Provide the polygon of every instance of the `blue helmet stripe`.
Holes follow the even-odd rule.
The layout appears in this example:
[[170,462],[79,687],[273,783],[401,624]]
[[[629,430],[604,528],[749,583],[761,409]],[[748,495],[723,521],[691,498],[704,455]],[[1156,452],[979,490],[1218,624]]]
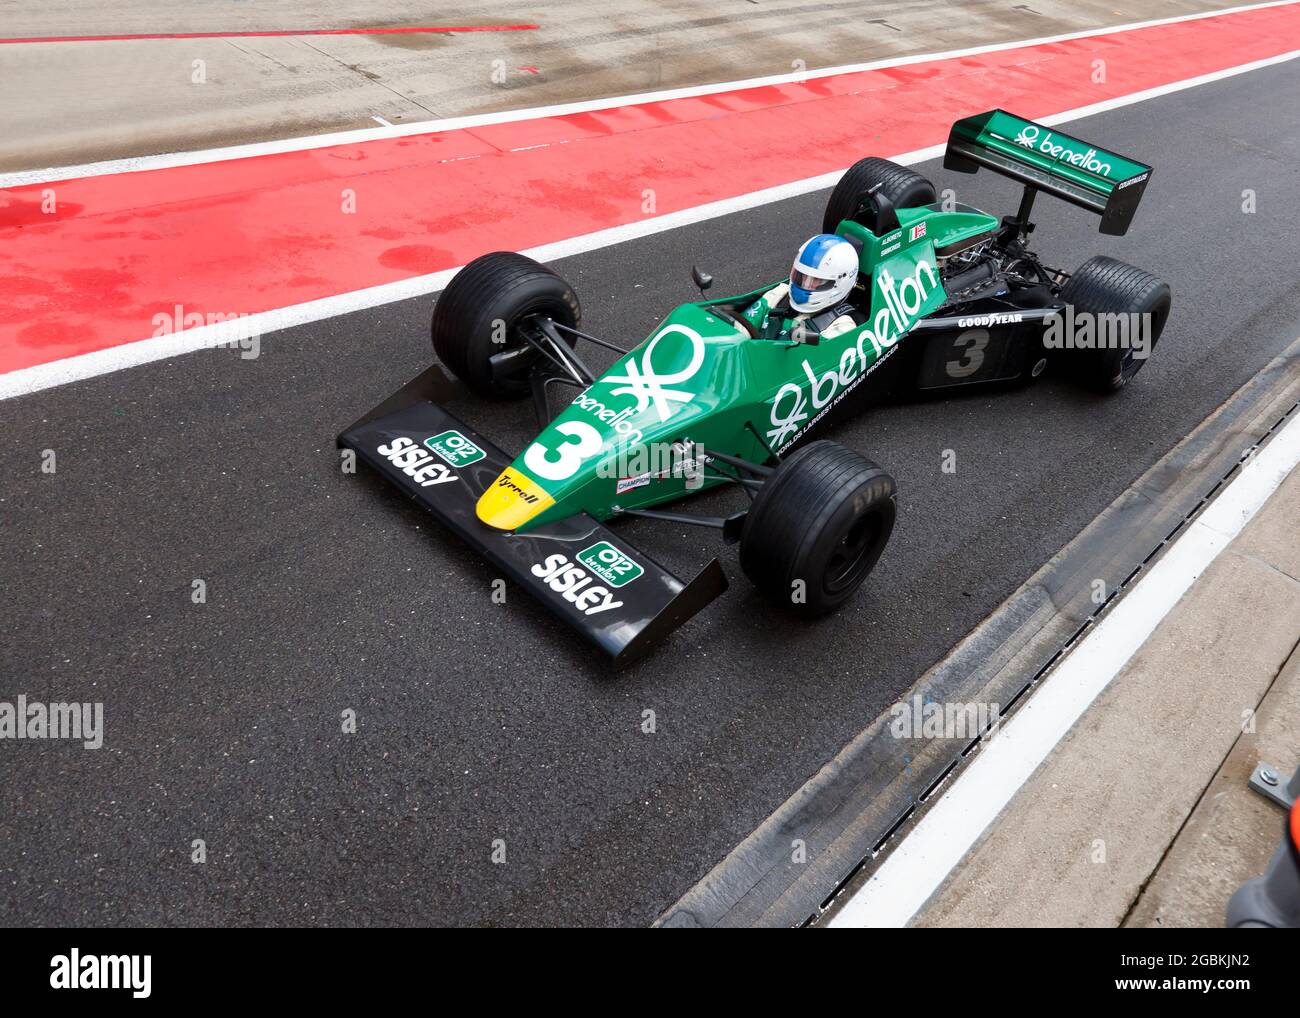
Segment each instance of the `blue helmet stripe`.
[[830,249],[836,245],[845,242],[843,238],[832,234],[819,234],[808,240],[800,251],[797,260],[804,265],[814,268],[820,267],[822,260]]

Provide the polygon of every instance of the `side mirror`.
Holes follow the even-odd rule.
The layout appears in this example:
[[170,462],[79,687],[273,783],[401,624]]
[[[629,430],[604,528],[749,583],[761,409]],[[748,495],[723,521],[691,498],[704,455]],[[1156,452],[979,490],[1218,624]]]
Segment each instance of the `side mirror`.
[[701,272],[694,264],[691,271],[692,279],[702,294],[712,286],[713,281],[713,277],[706,273]]
[[872,231],[878,238],[893,230],[899,228],[899,222],[895,206],[877,185],[876,189],[868,193],[868,203],[875,210],[874,222],[872,226]]

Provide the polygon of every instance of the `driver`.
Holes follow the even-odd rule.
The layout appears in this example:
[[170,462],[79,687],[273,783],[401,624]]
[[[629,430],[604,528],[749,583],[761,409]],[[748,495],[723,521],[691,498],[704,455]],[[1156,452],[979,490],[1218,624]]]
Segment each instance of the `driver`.
[[781,282],[743,311],[744,317],[761,328],[771,313],[777,314],[782,321],[779,338],[790,338],[802,343],[809,335],[830,338],[850,330],[866,321],[867,317],[848,298],[856,283],[859,269],[859,256],[854,246],[842,237],[832,234],[819,234],[808,240],[797,253],[788,282]]

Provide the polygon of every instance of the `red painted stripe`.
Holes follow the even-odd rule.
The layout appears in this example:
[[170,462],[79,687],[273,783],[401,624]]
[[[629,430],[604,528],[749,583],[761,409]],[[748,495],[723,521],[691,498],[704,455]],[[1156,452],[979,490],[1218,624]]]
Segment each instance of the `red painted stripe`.
[[[175,305],[203,315],[259,312],[454,267],[489,249],[527,248],[642,219],[650,190],[658,215],[833,171],[866,154],[908,151],[940,144],[955,118],[1000,105],[1033,119],[1290,51],[1300,31],[1300,8],[1280,7],[979,55],[542,119],[214,163],[28,186],[0,192],[0,373],[153,336],[157,314],[170,316]],[[1154,163],[1159,187],[1160,151],[1152,147],[1127,154]],[[1105,82],[1094,82],[1097,59],[1106,60]],[[41,202],[52,197],[58,207],[46,215]]]
[[44,37],[24,37],[0,38],[0,44],[17,44],[36,43],[202,39],[350,35],[366,35],[424,33],[462,33],[536,30],[540,26],[533,24],[513,24],[507,25],[364,28],[251,31],[235,31],[180,33],[126,34]]

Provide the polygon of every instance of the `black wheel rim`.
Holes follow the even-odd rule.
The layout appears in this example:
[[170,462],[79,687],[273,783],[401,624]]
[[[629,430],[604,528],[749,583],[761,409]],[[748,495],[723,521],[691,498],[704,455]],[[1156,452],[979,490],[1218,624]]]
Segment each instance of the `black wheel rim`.
[[1161,308],[1151,313],[1151,334],[1150,345],[1145,358],[1138,358],[1131,344],[1124,350],[1120,365],[1119,378],[1126,382],[1132,378],[1141,368],[1153,352],[1163,328],[1164,321],[1168,308]]
[[493,380],[501,385],[519,388],[527,387],[531,370],[541,356],[524,336],[526,332],[541,342],[545,342],[542,332],[536,324],[537,317],[546,313],[544,308],[524,311],[507,324],[505,340],[493,356],[495,358],[504,354],[512,354],[509,370],[493,364]]
[[824,576],[823,587],[827,594],[834,595],[851,588],[860,582],[870,563],[870,555],[878,540],[881,530],[880,513],[872,512],[855,520],[836,544],[828,561]]
[[1121,358],[1119,375],[1125,380],[1128,380],[1136,373],[1140,366],[1140,363],[1136,357],[1133,348],[1130,346],[1124,350]]

